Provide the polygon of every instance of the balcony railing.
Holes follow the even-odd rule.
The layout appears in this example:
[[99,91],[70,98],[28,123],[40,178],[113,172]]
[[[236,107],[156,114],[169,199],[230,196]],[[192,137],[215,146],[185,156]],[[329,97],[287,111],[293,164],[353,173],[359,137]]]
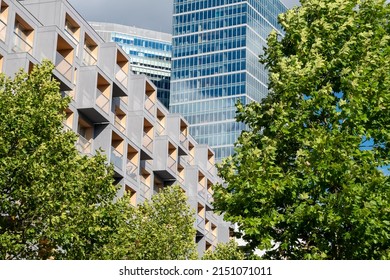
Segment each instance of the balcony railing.
[[141,178],[141,185],[140,192],[141,196],[145,198],[146,199],[148,199],[150,196],[150,186],[148,186]]
[[211,173],[212,174],[213,174],[215,169],[213,168],[215,167],[214,164],[210,163],[212,162],[207,161],[207,171]]
[[88,66],[96,65],[97,63],[97,59],[96,59],[88,48],[84,48],[84,52],[83,63]]
[[24,39],[18,34],[15,31],[14,34],[14,47],[11,49],[15,52],[26,52],[32,54],[32,51],[33,47]]
[[117,65],[115,66],[116,70],[115,78],[126,88],[127,88],[128,78],[127,74],[121,69],[119,65]]
[[187,157],[187,163],[189,164],[193,164],[194,162],[194,157],[190,152]]
[[72,28],[70,27],[69,26],[65,24],[65,33],[69,38],[75,45],[78,45],[78,41],[75,36],[73,32],[70,29]]
[[167,161],[168,168],[175,174],[177,173],[176,170],[176,160],[170,155],[169,154]]
[[202,186],[198,184],[198,195],[203,198],[205,199],[206,198],[205,193],[205,188]]
[[0,40],[4,42],[5,42],[6,34],[7,27],[6,23],[2,20],[0,18]]
[[123,102],[126,106],[128,103],[128,96],[120,96],[122,97],[118,97],[120,98],[120,102]]
[[165,129],[163,125],[158,121],[156,123],[155,129],[156,127],[157,135],[162,135]]
[[126,168],[126,172],[127,176],[128,176],[134,180],[138,180],[137,179],[138,168],[137,165],[136,165],[129,160],[127,160]]
[[203,230],[204,230],[205,225],[204,221],[205,222],[204,218],[202,217],[198,214],[196,218],[196,223],[199,228]]
[[143,140],[142,144],[144,148],[145,147],[148,151],[152,153],[153,151],[153,140],[148,134],[144,132],[143,136]]
[[207,201],[211,203],[212,202],[214,201],[213,197],[213,193],[212,195],[211,193],[207,191],[206,195],[207,197]]
[[58,52],[56,52],[55,67],[55,69],[63,75],[68,81],[72,81],[72,65]]
[[181,131],[180,138],[180,144],[186,148],[188,148],[188,139],[186,135],[182,132]]
[[206,239],[207,238],[212,242],[214,242],[216,240],[216,236],[212,231],[208,231],[206,235]]
[[111,147],[111,161],[114,165],[115,166],[121,170],[122,170],[123,160],[123,155],[113,147]]
[[76,143],[76,147],[77,149],[80,153],[90,155],[92,150],[92,139],[88,140],[83,137],[84,136],[79,135],[79,137]]
[[115,126],[117,129],[123,133],[125,133],[126,128],[125,127],[116,117],[115,119]]
[[63,132],[73,131],[72,130],[72,128],[65,123],[63,123]]
[[179,174],[181,173],[177,173],[177,180],[180,184],[184,185],[184,178]]
[[145,96],[145,109],[150,113],[153,115],[154,114],[154,110],[155,104],[146,94]]
[[97,97],[96,102],[97,106],[101,108],[104,112],[109,113],[109,98],[107,98],[99,89],[95,89],[97,90]]

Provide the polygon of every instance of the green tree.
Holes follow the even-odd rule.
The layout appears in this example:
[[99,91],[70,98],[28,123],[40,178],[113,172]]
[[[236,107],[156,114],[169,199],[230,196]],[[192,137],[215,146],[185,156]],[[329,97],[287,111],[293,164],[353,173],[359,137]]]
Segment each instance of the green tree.
[[112,238],[112,242],[106,245],[104,249],[97,258],[108,259],[161,260],[173,260],[196,259],[197,255],[195,240],[194,216],[187,203],[187,198],[185,194],[179,186],[172,186],[166,188],[161,192],[153,196],[151,201],[146,201],[135,208],[129,207],[126,198],[119,202],[120,206],[117,216],[120,220],[119,224],[121,225],[118,230]]
[[239,225],[244,237],[250,247],[266,250],[265,258],[310,259],[390,259],[390,178],[383,173],[383,167],[389,165],[390,113],[390,9],[388,4],[381,0],[301,0],[302,6],[288,11],[278,18],[286,33],[282,38],[274,32],[268,37],[268,46],[261,61],[269,68],[270,94],[260,104],[254,103],[245,106],[238,104],[237,120],[246,124],[249,129],[241,134],[236,145],[236,153],[221,164],[218,172],[227,183],[226,189],[220,186],[215,189],[215,207],[225,213],[225,218]]
[[202,260],[244,260],[245,256],[238,246],[238,244],[233,240],[232,240],[227,243],[219,243],[214,251],[208,251],[203,255]]
[[109,239],[112,229],[106,217],[116,193],[116,188],[112,183],[112,170],[105,165],[105,158],[100,155],[92,157],[80,156],[75,147],[76,135],[72,132],[63,133],[64,112],[70,100],[60,96],[58,83],[52,78],[53,65],[45,60],[41,66],[35,67],[30,75],[20,71],[13,80],[2,75],[0,81],[0,259],[86,259]]
[[94,157],[80,156],[75,147],[76,135],[72,132],[63,132],[64,112],[71,100],[61,97],[58,84],[52,77],[53,65],[45,60],[41,66],[36,66],[30,75],[20,71],[13,80],[0,76],[0,259],[185,259],[196,258],[194,219],[189,207],[186,203],[186,197],[179,187],[171,187],[135,208],[130,205],[127,196],[116,200],[117,187],[113,186],[113,175],[112,168],[107,166],[105,157],[99,153]]

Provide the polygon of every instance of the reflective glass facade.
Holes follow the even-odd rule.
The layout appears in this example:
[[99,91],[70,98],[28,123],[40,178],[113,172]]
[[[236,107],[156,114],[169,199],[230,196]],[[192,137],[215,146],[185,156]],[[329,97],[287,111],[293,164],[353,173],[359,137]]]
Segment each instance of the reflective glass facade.
[[132,71],[138,74],[146,74],[156,86],[158,90],[157,95],[158,99],[168,108],[169,104],[170,88],[171,62],[172,47],[171,36],[172,35],[164,33],[127,26],[108,23],[93,23],[90,25],[107,41],[115,42],[122,47],[129,56],[132,67]]
[[198,142],[208,144],[215,150],[217,160],[223,158],[233,153],[233,144],[245,126],[235,122],[235,103],[239,100],[245,104],[254,101],[259,101],[267,95],[268,73],[258,61],[258,55],[262,53],[268,35],[273,28],[281,32],[277,22],[277,15],[287,10],[285,6],[278,0],[174,0],[173,31],[173,45],[170,108],[172,113],[180,113],[190,122],[190,132]]

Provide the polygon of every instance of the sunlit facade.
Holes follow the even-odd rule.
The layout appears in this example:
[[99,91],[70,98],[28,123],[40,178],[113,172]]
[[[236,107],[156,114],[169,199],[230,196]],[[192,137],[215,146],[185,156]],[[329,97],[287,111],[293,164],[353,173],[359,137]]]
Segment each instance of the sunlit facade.
[[170,108],[171,112],[182,114],[190,124],[190,132],[198,142],[210,145],[215,152],[217,160],[233,154],[233,144],[243,129],[245,125],[235,122],[235,104],[240,100],[244,105],[254,101],[259,101],[267,95],[268,74],[263,65],[258,62],[258,57],[263,51],[268,34],[274,29],[282,32],[277,22],[277,16],[287,9],[279,0],[174,0],[173,29],[173,45]]

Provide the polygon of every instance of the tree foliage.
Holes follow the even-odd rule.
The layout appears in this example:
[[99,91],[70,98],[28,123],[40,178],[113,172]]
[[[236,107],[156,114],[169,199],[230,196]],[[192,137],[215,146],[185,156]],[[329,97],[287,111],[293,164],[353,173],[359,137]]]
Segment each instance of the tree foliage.
[[312,259],[390,259],[390,181],[380,168],[389,165],[390,109],[390,6],[381,0],[301,0],[302,6],[288,11],[280,16],[279,20],[285,32],[282,38],[274,32],[268,37],[268,46],[261,61],[269,68],[270,93],[260,104],[254,103],[245,106],[238,104],[237,120],[246,124],[249,129],[242,133],[236,144],[236,153],[221,164],[219,171],[227,183],[226,189],[220,186],[215,191],[215,208],[225,212],[225,218],[238,224],[250,246],[266,250],[265,258]]
[[238,246],[238,244],[233,240],[232,240],[227,243],[219,243],[214,251],[206,251],[202,258],[202,260],[244,260],[245,256]]
[[0,238],[0,259],[23,259],[52,258],[83,259],[101,246],[111,231],[102,218],[106,205],[110,204],[117,192],[112,183],[112,172],[105,164],[105,158],[99,155],[89,158],[79,155],[74,144],[76,137],[73,132],[62,133],[64,115],[62,113],[67,107],[69,100],[61,98],[58,85],[52,78],[53,65],[45,61],[42,66],[35,67],[30,75],[20,71],[13,80],[1,76],[0,81]]
[[112,168],[107,166],[105,157],[99,153],[94,157],[80,156],[75,147],[76,135],[72,132],[63,133],[64,112],[70,100],[60,96],[58,83],[52,78],[53,65],[45,60],[41,66],[35,67],[30,75],[20,71],[13,80],[0,75],[0,259],[116,259],[185,259],[194,257],[194,233],[192,216],[183,193],[176,188],[170,188],[153,198],[152,202],[147,202],[134,209],[128,202],[127,197],[116,199],[117,189],[113,184],[113,175]]
[[119,212],[116,216],[120,219],[120,226],[112,238],[112,242],[106,245],[98,258],[108,259],[161,260],[174,260],[197,259],[197,253],[195,239],[194,216],[187,203],[187,198],[185,194],[179,186],[172,186],[165,189],[152,197],[151,201],[147,201],[135,208],[129,207],[127,203],[120,202]]

